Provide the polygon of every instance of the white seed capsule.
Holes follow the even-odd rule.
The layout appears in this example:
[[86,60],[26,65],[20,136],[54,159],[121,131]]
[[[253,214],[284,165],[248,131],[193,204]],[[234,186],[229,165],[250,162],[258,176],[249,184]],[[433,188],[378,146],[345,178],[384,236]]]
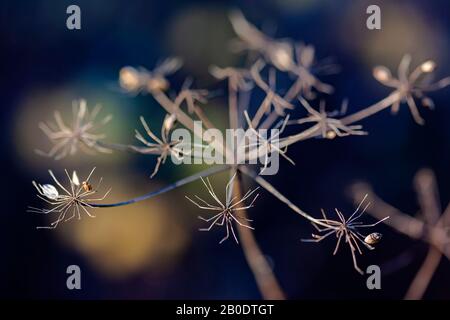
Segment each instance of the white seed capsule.
[[42,191],[45,196],[49,199],[51,200],[55,200],[58,198],[59,194],[59,193],[55,187],[53,185],[49,184],[46,184],[42,186]]

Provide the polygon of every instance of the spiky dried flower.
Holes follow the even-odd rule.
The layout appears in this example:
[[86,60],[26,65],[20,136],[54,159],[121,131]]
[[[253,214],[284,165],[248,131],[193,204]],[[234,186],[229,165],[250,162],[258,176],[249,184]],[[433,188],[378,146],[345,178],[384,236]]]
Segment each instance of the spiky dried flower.
[[[357,229],[362,228],[374,227],[385,220],[389,218],[388,216],[372,224],[365,224],[358,220],[365,212],[370,203],[367,203],[361,211],[360,210],[367,197],[366,194],[355,210],[348,219],[345,218],[342,212],[337,209],[334,209],[339,220],[332,220],[328,219],[323,209],[322,211],[323,219],[316,219],[317,222],[320,222],[320,225],[314,222],[311,223],[321,235],[312,234],[312,239],[302,239],[303,242],[319,242],[333,234],[335,234],[337,241],[333,255],[335,255],[339,248],[342,238],[344,238],[350,249],[355,270],[362,274],[364,273],[358,266],[355,252],[358,251],[360,255],[362,255],[362,251],[358,242],[367,248],[373,251],[375,242],[365,241],[370,235],[364,235]],[[373,238],[380,240],[379,236]]]
[[[249,153],[255,151],[255,147],[259,153],[264,155],[264,163],[263,167],[260,171],[261,174],[266,170],[269,163],[269,157],[271,153],[276,152],[288,161],[293,165],[295,165],[295,163],[291,158],[286,155],[287,151],[287,148],[281,149],[279,146],[280,136],[284,131],[289,120],[289,114],[282,120],[272,128],[279,130],[268,138],[263,136],[254,128],[250,119],[247,111],[244,111],[244,115],[249,129],[255,137],[255,142],[251,141],[247,145]],[[248,154],[249,158],[252,155]]]
[[337,65],[330,62],[325,59],[322,61],[316,61],[315,54],[315,50],[314,46],[300,43],[295,46],[296,63],[289,72],[297,76],[295,82],[285,96],[285,99],[289,101],[301,94],[308,99],[314,99],[316,96],[315,90],[320,93],[332,94],[334,92],[334,88],[330,85],[323,82],[318,79],[318,75],[328,75],[337,73],[339,69]]
[[239,243],[233,227],[233,222],[242,227],[254,230],[254,228],[245,223],[253,221],[239,216],[239,211],[245,210],[253,207],[255,201],[259,195],[258,193],[254,196],[249,205],[245,205],[245,201],[251,197],[259,188],[251,189],[246,192],[239,200],[237,197],[233,197],[233,185],[236,174],[234,174],[227,184],[225,192],[225,200],[223,203],[216,194],[208,178],[204,179],[201,179],[208,192],[216,203],[211,204],[196,195],[193,196],[200,202],[198,202],[186,196],[187,199],[201,209],[219,212],[212,217],[206,218],[199,216],[199,219],[211,224],[208,227],[199,229],[201,231],[210,231],[215,225],[220,226],[225,226],[226,230],[226,235],[219,243],[223,242],[229,238],[230,231],[237,244]]
[[[80,220],[82,211],[90,217],[96,217],[89,212],[87,208],[93,208],[90,204],[93,201],[101,201],[105,199],[109,193],[111,189],[107,190],[105,194],[101,197],[91,197],[96,194],[102,183],[102,178],[100,178],[94,189],[90,183],[90,180],[95,168],[93,168],[87,178],[80,183],[77,173],[74,170],[71,177],[66,169],[65,172],[69,182],[69,187],[64,187],[50,169],[49,172],[57,187],[51,184],[46,184],[42,185],[34,181],[32,183],[38,192],[37,197],[42,200],[50,206],[50,208],[41,208],[29,207],[28,212],[41,213],[45,214],[54,213],[58,213],[58,218],[47,226],[40,226],[36,229],[54,229],[62,222],[66,222],[76,217]],[[72,213],[69,217],[65,217],[68,213]]]
[[391,110],[394,113],[398,113],[401,103],[405,103],[407,104],[416,123],[423,125],[424,121],[419,112],[414,99],[419,99],[423,107],[434,108],[434,104],[432,100],[424,94],[427,92],[434,91],[450,85],[450,77],[444,78],[432,84],[430,74],[436,69],[436,64],[433,60],[428,60],[419,65],[410,73],[411,56],[407,54],[403,56],[403,57],[399,65],[397,78],[394,77],[389,69],[383,66],[378,66],[373,69],[373,75],[379,82],[388,87],[394,88],[400,95],[401,99],[393,104]]
[[368,133],[361,130],[363,126],[359,125],[351,125],[347,126],[342,123],[339,119],[333,118],[337,115],[341,115],[344,113],[348,103],[344,101],[341,107],[341,111],[327,112],[325,109],[325,104],[323,100],[320,103],[319,107],[319,111],[315,110],[304,98],[300,97],[299,99],[304,107],[308,111],[309,115],[307,117],[290,121],[288,124],[296,124],[315,123],[319,125],[322,138],[333,139],[337,136],[342,137],[352,135],[365,135]]
[[73,119],[71,125],[66,125],[60,113],[56,110],[54,113],[55,122],[39,123],[39,127],[50,140],[53,146],[47,153],[40,150],[35,150],[38,154],[59,160],[67,156],[76,154],[79,148],[86,153],[91,154],[95,151],[103,153],[111,153],[111,150],[99,144],[100,140],[104,139],[107,135],[95,133],[98,129],[106,124],[112,119],[112,115],[108,115],[96,123],[96,119],[101,109],[101,105],[96,105],[90,113],[85,99],[81,99],[73,101]]
[[143,92],[147,92],[152,93],[160,91],[165,91],[171,86],[166,76],[175,73],[182,65],[182,61],[178,58],[171,57],[166,59],[160,63],[151,71],[141,67],[137,69],[130,66],[123,67],[119,73],[119,84],[124,91],[131,94],[137,94]]
[[138,152],[145,154],[152,154],[159,155],[157,162],[150,178],[153,178],[159,170],[161,164],[164,164],[168,156],[172,155],[181,161],[184,156],[190,155],[184,149],[180,148],[181,140],[172,141],[169,136],[171,131],[175,125],[176,121],[176,116],[167,114],[163,122],[161,129],[161,139],[156,136],[150,129],[145,119],[141,116],[140,120],[148,136],[153,139],[154,142],[150,142],[137,130],[135,130],[135,137],[147,147],[134,147]]

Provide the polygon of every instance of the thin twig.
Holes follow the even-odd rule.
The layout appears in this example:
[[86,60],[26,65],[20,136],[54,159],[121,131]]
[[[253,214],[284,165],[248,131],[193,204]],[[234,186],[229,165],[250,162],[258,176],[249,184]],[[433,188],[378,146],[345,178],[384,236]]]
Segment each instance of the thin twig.
[[345,125],[351,124],[373,115],[389,107],[401,99],[401,95],[397,90],[390,94],[390,95],[378,102],[357,112],[345,117],[339,120]]
[[255,180],[258,184],[269,192],[279,200],[287,205],[294,211],[302,216],[308,220],[316,224],[324,227],[328,227],[328,225],[320,220],[314,218],[299,208],[277,190],[268,182],[256,173],[246,167],[241,166],[239,169],[241,172]]
[[[257,242],[251,229],[238,226],[237,227],[242,248],[247,261],[252,271],[259,289],[264,299],[269,300],[284,300],[286,297],[277,280],[267,260],[261,250]],[[234,188],[235,197],[237,197],[237,202],[242,196],[242,184],[240,172],[237,172]],[[241,210],[240,214],[243,219],[248,219],[246,210]]]
[[235,78],[231,77],[229,77],[228,81],[229,103],[229,118],[230,128],[235,130],[238,126],[238,95],[237,89],[238,91],[238,84],[234,82],[236,82]]
[[201,178],[207,177],[214,174],[222,172],[230,168],[230,165],[223,165],[219,166],[215,166],[200,172],[177,181],[177,182],[168,185],[163,188],[156,190],[135,198],[120,202],[116,203],[106,204],[96,204],[94,203],[88,205],[99,208],[110,207],[117,207],[131,204],[146,200],[167,192],[184,185],[197,180]]

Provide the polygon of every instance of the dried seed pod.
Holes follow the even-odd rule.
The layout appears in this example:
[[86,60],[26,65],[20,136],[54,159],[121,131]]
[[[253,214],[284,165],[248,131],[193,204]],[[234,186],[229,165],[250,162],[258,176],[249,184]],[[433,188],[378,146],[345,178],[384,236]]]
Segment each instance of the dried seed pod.
[[164,77],[160,76],[155,76],[150,78],[149,78],[147,82],[146,87],[149,92],[165,91],[169,88],[170,84],[169,83]]
[[332,140],[330,139],[334,139],[336,137],[336,133],[334,131],[330,130],[326,132],[326,138]]
[[82,184],[83,189],[87,192],[92,191],[93,189],[92,185],[86,181],[83,181]]
[[140,90],[142,84],[141,81],[141,76],[138,70],[132,67],[127,66],[122,68],[119,73],[119,82],[121,87],[127,92],[136,92]]
[[380,242],[383,234],[375,232],[370,234],[365,237],[364,242],[370,245],[374,245]]

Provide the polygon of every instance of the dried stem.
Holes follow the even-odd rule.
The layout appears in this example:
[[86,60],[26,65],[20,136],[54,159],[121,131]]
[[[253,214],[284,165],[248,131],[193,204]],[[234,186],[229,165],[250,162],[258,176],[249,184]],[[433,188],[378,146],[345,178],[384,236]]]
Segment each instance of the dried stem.
[[202,108],[196,105],[194,105],[193,108],[194,112],[205,127],[205,128],[210,129],[216,128],[216,127],[209,119],[204,112]]
[[193,182],[201,178],[207,177],[214,174],[222,172],[230,168],[230,165],[223,165],[219,166],[215,166],[200,172],[177,181],[177,182],[168,185],[163,188],[156,190],[135,198],[120,202],[116,203],[106,204],[97,204],[93,203],[88,205],[99,208],[110,207],[117,207],[131,204],[135,203],[152,198],[158,195],[165,193],[174,189],[182,186],[191,182]]
[[442,254],[439,250],[432,246],[430,246],[428,253],[421,267],[417,273],[408,290],[405,296],[404,300],[420,300],[423,296],[442,258]]
[[340,119],[343,124],[346,125],[359,121],[383,110],[389,107],[400,100],[402,96],[400,92],[395,91],[382,100],[353,114]]
[[[259,289],[264,299],[269,300],[284,300],[286,297],[277,280],[269,264],[256,241],[253,233],[251,229],[238,226],[237,227],[242,248],[247,261],[252,271]],[[240,172],[237,172],[234,187],[234,193],[237,198],[237,202],[242,196],[242,184]],[[247,215],[246,210],[241,210],[240,214],[243,219],[248,218]]]
[[329,227],[327,224],[321,221],[314,218],[300,209],[284,196],[277,190],[268,182],[256,173],[253,171],[245,167],[239,167],[239,170],[246,175],[250,177],[262,187],[269,192],[279,200],[287,205],[294,211],[311,222],[324,227]]
[[237,97],[238,91],[238,84],[234,78],[230,77],[228,81],[229,104],[229,118],[230,128],[235,130],[238,126],[238,95]]

